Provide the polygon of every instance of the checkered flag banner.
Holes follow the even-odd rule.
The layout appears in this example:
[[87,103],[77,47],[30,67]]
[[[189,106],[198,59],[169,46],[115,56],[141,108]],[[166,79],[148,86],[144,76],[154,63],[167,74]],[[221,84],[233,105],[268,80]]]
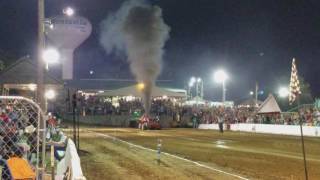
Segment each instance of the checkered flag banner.
[[298,77],[298,73],[295,61],[295,60],[293,57],[292,63],[291,76],[290,81],[290,85],[289,89],[290,87],[289,103],[292,104],[296,99],[299,94],[301,94],[300,85]]

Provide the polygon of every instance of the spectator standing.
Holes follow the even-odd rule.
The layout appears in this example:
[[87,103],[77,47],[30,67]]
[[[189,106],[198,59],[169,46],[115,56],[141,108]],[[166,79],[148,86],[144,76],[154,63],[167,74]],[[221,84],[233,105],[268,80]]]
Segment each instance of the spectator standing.
[[320,113],[318,109],[317,108],[314,112],[314,120],[315,122],[314,121],[315,126],[320,126]]
[[195,112],[192,117],[193,127],[194,128],[198,127],[197,126],[197,115]]
[[218,121],[220,133],[223,133],[223,130],[224,118],[223,116],[218,116]]

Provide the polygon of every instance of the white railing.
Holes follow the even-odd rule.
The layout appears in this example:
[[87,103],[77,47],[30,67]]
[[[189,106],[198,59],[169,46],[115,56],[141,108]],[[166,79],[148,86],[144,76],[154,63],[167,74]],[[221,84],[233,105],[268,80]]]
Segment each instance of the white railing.
[[[230,124],[230,130],[233,131],[252,132],[257,133],[276,134],[289,135],[300,136],[300,126],[298,125],[283,125],[263,124],[254,124],[241,123],[237,124]],[[312,126],[303,126],[303,132],[305,136],[307,136],[320,137],[320,127]],[[217,130],[219,129],[218,124],[200,124],[198,129],[213,129]],[[223,129],[227,129],[225,125]]]
[[56,178],[57,180],[61,179],[61,180],[65,178],[66,177],[72,180],[86,180],[86,179],[83,174],[81,167],[80,159],[77,152],[76,147],[74,143],[71,139],[68,139],[64,158],[57,164],[57,173]]

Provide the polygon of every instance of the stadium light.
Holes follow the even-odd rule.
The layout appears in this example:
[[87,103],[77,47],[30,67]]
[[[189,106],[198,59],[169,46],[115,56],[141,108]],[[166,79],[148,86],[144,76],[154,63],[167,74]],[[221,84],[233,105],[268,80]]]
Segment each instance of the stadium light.
[[289,96],[289,92],[288,88],[284,87],[280,87],[278,93],[280,97],[284,98]]
[[228,76],[224,70],[219,70],[215,72],[214,76],[214,80],[218,83],[224,83],[228,78]]
[[194,84],[190,81],[189,83],[189,87],[192,87]]
[[55,63],[57,63],[58,62],[60,58],[60,54],[59,53],[56,49],[52,48],[49,48],[45,50],[42,55],[43,60],[48,64]]
[[195,77],[191,77],[190,81],[192,84],[196,82],[196,78]]
[[54,90],[50,89],[52,90],[47,90],[45,94],[45,97],[50,100],[55,98],[56,94]]
[[249,94],[251,95],[254,95],[254,92],[252,91],[251,90]]
[[223,70],[219,70],[214,73],[214,78],[215,82],[220,83],[222,83],[222,103],[224,104],[226,97],[226,93],[225,82],[228,78],[228,77],[227,73]]
[[203,80],[200,78],[198,78],[197,81],[199,83]]

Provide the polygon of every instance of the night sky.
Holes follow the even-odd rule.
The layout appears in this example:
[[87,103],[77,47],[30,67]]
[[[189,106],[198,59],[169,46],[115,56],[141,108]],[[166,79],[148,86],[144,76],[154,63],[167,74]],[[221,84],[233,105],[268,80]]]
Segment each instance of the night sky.
[[[165,47],[166,53],[164,57],[163,72],[159,78],[165,80],[172,80],[175,87],[183,88],[191,76],[198,76],[204,78],[205,96],[209,99],[219,100],[221,93],[221,85],[214,83],[213,78],[213,73],[216,69],[223,68],[229,73],[230,78],[227,84],[227,99],[241,99],[249,96],[249,91],[254,89],[255,82],[258,81],[260,86],[266,93],[276,91],[280,85],[288,85],[290,76],[292,58],[296,57],[299,74],[310,84],[314,96],[320,96],[320,90],[319,68],[320,62],[320,1],[283,0],[173,0],[155,0],[150,2],[162,8],[165,22],[171,27],[170,38]],[[93,32],[90,38],[75,51],[75,78],[118,78],[125,79],[132,78],[126,60],[115,56],[107,55],[99,43],[100,23],[111,12],[119,8],[122,1],[118,0],[46,0],[46,18],[60,14],[63,7],[70,5],[76,9],[76,13],[89,19],[93,25]],[[0,0],[0,49],[20,57],[29,54],[33,57],[36,51],[37,21],[37,0]],[[90,75],[89,70],[94,70],[94,74]]]

